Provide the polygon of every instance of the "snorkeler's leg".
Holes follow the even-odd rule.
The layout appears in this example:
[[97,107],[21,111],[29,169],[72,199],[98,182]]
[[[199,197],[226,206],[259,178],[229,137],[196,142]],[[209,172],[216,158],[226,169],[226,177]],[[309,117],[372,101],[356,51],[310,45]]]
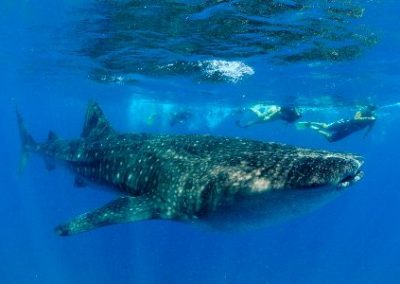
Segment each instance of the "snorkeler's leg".
[[332,136],[331,130],[330,132],[329,129],[330,124],[322,123],[313,122],[310,128],[316,131],[323,136],[328,140],[330,141],[330,140]]
[[323,131],[323,129],[327,129],[328,128],[328,124],[324,123],[315,122],[311,122],[310,127],[312,129],[319,131]]
[[323,136],[329,141],[331,140],[332,134],[331,132],[324,130],[321,129],[316,131]]
[[308,128],[313,130],[317,132],[323,136],[328,140],[330,140],[332,135],[332,134],[329,130],[329,124],[316,122],[299,122],[297,123],[296,124],[296,128],[300,130]]

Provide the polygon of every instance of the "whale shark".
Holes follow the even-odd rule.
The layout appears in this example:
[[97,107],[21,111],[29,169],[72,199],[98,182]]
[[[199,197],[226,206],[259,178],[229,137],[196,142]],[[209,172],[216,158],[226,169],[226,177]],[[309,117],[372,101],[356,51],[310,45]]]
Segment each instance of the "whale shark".
[[17,109],[17,118],[22,145],[21,164],[22,169],[31,153],[39,154],[45,161],[46,167],[51,171],[58,163],[70,169],[75,176],[75,185],[98,184],[112,189],[117,195],[116,199],[101,207],[80,215],[65,223],[56,227],[55,232],[62,236],[72,235],[108,225],[158,219],[175,221],[224,230],[233,230],[270,224],[302,214],[320,206],[344,192],[348,187],[361,179],[363,174],[361,168],[363,161],[361,157],[350,153],[339,153],[298,147],[282,144],[237,138],[206,135],[166,135],[135,133],[122,134],[113,129],[97,102],[89,101],[81,135],[78,139],[66,140],[59,137],[51,130],[45,143],[37,143],[27,130],[21,115]]

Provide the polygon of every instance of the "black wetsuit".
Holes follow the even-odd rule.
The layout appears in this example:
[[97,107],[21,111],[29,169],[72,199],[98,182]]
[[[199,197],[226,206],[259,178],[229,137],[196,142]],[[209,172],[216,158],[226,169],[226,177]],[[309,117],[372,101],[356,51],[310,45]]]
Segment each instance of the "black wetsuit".
[[325,129],[324,130],[328,132],[330,135],[326,137],[328,141],[333,142],[337,141],[344,138],[357,131],[359,131],[363,129],[368,127],[372,127],[372,126],[375,121],[375,117],[367,117],[369,118],[357,119],[342,119],[331,124]]
[[298,112],[296,108],[292,107],[284,106],[282,106],[279,114],[279,118],[289,123],[292,123],[299,119],[302,115]]

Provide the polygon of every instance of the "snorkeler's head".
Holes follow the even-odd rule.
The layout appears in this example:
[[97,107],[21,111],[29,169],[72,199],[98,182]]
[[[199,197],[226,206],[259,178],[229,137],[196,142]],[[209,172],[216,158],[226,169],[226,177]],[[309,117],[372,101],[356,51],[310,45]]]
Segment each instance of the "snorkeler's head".
[[281,109],[281,119],[287,121],[288,123],[292,123],[302,117],[302,115],[300,111],[294,106],[288,105],[290,106],[282,106]]

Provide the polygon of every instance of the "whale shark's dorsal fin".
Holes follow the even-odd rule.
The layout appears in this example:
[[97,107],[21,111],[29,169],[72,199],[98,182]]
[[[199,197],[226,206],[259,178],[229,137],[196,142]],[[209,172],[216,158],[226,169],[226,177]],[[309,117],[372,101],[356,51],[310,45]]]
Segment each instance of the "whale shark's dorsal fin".
[[110,125],[103,112],[97,103],[93,101],[90,101],[87,108],[84,125],[81,136],[82,138],[97,137],[111,136],[117,134]]

